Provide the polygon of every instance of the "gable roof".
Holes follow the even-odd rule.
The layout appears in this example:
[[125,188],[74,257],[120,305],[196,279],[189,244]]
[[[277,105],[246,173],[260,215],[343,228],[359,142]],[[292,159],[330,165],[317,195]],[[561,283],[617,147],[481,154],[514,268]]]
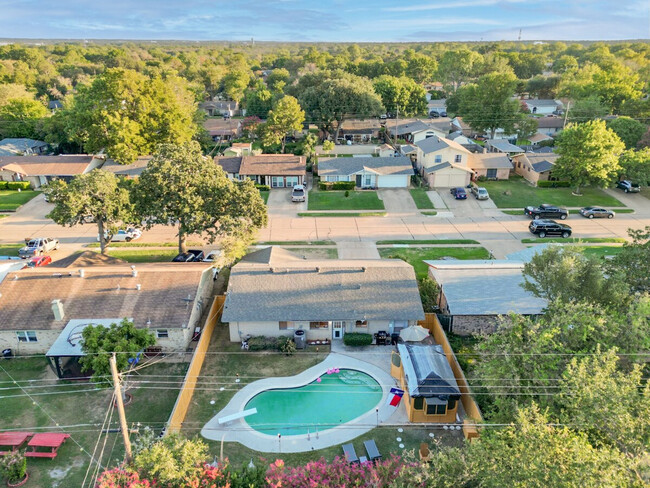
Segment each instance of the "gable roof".
[[441,345],[431,345],[399,343],[397,347],[404,369],[409,396],[413,397],[436,398],[447,400],[451,397],[459,400],[460,392],[454,374]]
[[474,174],[474,171],[470,168],[458,165],[448,162],[443,162],[429,167],[425,167],[424,170],[427,174],[430,174],[450,167],[453,169],[462,171]]
[[233,135],[237,134],[241,126],[241,122],[238,120],[218,118],[211,118],[204,121],[204,127],[208,132],[211,136],[220,135]]
[[410,157],[400,156],[398,157],[365,157],[343,158],[333,158],[320,160],[318,166],[318,171],[320,176],[333,175],[351,175],[365,170],[371,172],[381,175],[408,175],[413,174],[413,168]]
[[558,107],[562,106],[562,103],[555,100],[549,99],[531,99],[522,101],[529,107]]
[[363,120],[355,119],[348,120],[344,120],[341,126],[341,131],[351,134],[370,134],[381,129],[382,125],[378,119],[367,119]]
[[47,142],[26,138],[5,138],[0,141],[0,156],[11,156],[23,154],[30,154],[35,149],[39,149],[48,146]]
[[424,315],[414,270],[410,265],[399,259],[335,260],[302,259],[293,253],[273,246],[250,254],[232,267],[222,319],[225,322],[253,322],[355,320],[422,320]]
[[507,139],[491,139],[486,141],[486,145],[488,145],[504,153],[522,153],[524,152],[520,147],[510,143]]
[[564,118],[560,117],[540,117],[536,119],[538,123],[538,128],[564,128]]
[[542,153],[538,154],[534,153],[526,153],[516,157],[517,159],[521,158],[524,163],[528,163],[532,168],[536,172],[540,173],[551,170],[554,166],[555,163],[560,156],[555,153]]
[[444,138],[433,136],[420,141],[415,144],[422,150],[424,154],[428,154],[436,152],[443,149],[448,148],[454,149],[463,153],[470,154],[470,151],[454,141]]
[[513,169],[513,166],[507,154],[503,153],[476,153],[470,155],[468,166],[474,169]]
[[[153,328],[180,328],[187,325],[193,308],[192,301],[188,301],[188,296],[195,299],[203,271],[210,269],[201,263],[137,264],[137,276],[133,277],[131,265],[99,266],[84,268],[84,277],[80,277],[76,268],[67,272],[61,269],[54,273],[52,269],[28,268],[9,274],[0,284],[0,330],[24,330],[26,323],[33,330],[47,330],[60,329],[71,319],[97,319],[113,317],[133,317],[136,327],[144,327],[149,319]],[[62,300],[65,316],[63,321],[55,321],[50,302],[56,299]],[[140,284],[142,289],[136,290],[136,284]]]
[[423,122],[419,120],[415,120],[415,121],[403,123],[396,126],[389,123],[386,124],[386,128],[389,133],[392,134],[402,135],[407,134],[429,130],[432,128]]
[[241,156],[230,157],[226,156],[215,156],[214,159],[215,163],[219,164],[223,169],[226,173],[235,174],[239,174],[242,160]]
[[533,144],[548,140],[552,140],[552,137],[538,132],[527,138]]
[[304,175],[306,172],[306,158],[303,156],[297,156],[290,154],[262,154],[253,156],[242,156],[239,171],[240,175],[258,175],[281,176],[287,176]]
[[120,164],[113,160],[107,160],[102,169],[123,177],[132,178],[139,176],[146,168],[149,162],[152,158],[152,156],[142,156],[135,159],[137,160],[130,164]]
[[441,287],[441,291],[445,296],[450,315],[498,315],[513,312],[519,314],[540,314],[546,306],[546,300],[534,296],[522,287],[524,280],[522,272],[524,266],[523,262],[503,260],[487,260],[453,261],[434,260],[425,262],[429,265],[429,273]]
[[37,155],[33,156],[6,156],[0,157],[0,169],[14,172],[27,176],[72,176],[83,174],[94,159],[103,159],[102,158],[90,155],[74,155],[44,156]]

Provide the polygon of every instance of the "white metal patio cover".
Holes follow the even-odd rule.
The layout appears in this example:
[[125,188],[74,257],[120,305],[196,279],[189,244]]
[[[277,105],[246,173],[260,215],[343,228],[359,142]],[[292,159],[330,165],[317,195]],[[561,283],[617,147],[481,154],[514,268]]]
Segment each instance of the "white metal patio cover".
[[429,336],[429,331],[426,329],[418,325],[410,326],[405,328],[400,331],[400,336],[403,341],[414,342],[419,342]]

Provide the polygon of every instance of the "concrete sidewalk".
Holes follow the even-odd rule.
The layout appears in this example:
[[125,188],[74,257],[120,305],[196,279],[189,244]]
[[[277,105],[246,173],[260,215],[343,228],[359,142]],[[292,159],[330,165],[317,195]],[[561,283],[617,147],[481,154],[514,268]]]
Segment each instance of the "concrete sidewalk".
[[339,241],[337,243],[338,259],[381,259],[375,243],[367,241]]

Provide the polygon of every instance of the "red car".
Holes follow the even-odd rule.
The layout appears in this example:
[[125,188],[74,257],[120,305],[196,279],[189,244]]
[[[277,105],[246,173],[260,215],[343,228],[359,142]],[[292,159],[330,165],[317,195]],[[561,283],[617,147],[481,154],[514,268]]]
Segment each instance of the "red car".
[[44,256],[37,256],[30,259],[27,264],[28,267],[36,267],[45,266],[52,263],[52,259],[51,256],[47,255],[42,255]]

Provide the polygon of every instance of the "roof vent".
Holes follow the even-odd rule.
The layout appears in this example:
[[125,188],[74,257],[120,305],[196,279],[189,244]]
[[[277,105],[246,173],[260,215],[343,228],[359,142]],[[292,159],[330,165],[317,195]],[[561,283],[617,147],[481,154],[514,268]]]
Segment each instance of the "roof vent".
[[131,277],[137,277],[138,272],[137,271],[135,265],[132,265],[131,267],[132,271],[131,275],[133,276]]
[[62,321],[65,316],[63,305],[60,299],[56,299],[51,302],[51,307],[54,315],[54,319],[57,321]]
[[18,280],[18,275],[16,275],[18,274],[14,275],[13,279],[14,281]]
[[321,272],[322,268],[320,267],[316,267],[316,272],[319,273]]
[[119,292],[121,288],[119,283],[117,286],[117,291]]
[[136,284],[136,290],[139,291],[141,290],[141,284]]
[[367,269],[368,268],[364,266],[364,267],[361,268],[361,271],[365,273]]
[[79,268],[79,276],[82,278],[86,277],[85,276],[85,271],[82,267],[80,270]]

